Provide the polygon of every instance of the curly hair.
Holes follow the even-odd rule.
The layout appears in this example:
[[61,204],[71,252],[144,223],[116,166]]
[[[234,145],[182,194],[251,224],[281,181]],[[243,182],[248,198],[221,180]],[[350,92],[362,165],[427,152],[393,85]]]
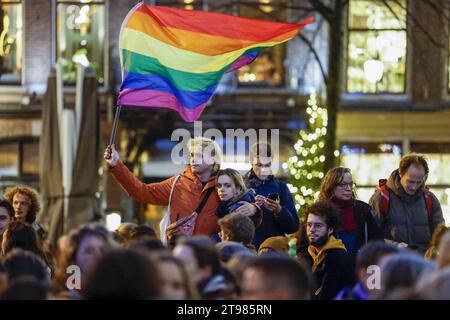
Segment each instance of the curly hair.
[[325,220],[327,228],[331,228],[336,229],[340,224],[340,212],[338,207],[329,201],[322,200],[316,202],[310,206],[305,210],[305,224],[308,219],[308,216],[311,214],[318,216]]
[[37,214],[40,212],[41,208],[38,192],[34,188],[23,186],[17,186],[15,187],[7,188],[3,197],[13,205],[13,199],[16,194],[20,194],[28,196],[31,200],[30,209],[26,217],[26,222],[31,223],[35,222]]

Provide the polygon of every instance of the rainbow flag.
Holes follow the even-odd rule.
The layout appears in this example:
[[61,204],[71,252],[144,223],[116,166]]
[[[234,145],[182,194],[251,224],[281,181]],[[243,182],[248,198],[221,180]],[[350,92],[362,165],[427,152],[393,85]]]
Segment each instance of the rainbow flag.
[[263,21],[207,11],[191,11],[168,7],[150,6],[140,2],[128,13],[121,27],[119,45],[123,79],[117,104],[124,106],[154,107],[169,108],[177,111],[185,121],[192,122],[199,118],[223,75],[253,61],[262,49],[285,42],[296,36],[301,28],[313,20],[310,18],[298,24]]

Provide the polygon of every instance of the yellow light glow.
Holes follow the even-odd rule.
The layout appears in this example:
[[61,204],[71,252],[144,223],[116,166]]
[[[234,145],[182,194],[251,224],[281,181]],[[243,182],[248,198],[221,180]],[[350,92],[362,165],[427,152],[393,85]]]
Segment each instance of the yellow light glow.
[[265,12],[268,13],[272,12],[275,9],[272,6],[268,5],[263,5],[265,6],[260,6],[260,9]]

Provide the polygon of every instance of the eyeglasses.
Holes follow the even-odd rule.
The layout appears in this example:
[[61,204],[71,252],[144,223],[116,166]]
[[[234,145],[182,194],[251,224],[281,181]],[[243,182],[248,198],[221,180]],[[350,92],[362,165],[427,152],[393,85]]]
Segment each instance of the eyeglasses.
[[354,189],[356,186],[357,185],[353,182],[349,183],[339,183],[337,186],[343,189],[348,189],[346,188]]

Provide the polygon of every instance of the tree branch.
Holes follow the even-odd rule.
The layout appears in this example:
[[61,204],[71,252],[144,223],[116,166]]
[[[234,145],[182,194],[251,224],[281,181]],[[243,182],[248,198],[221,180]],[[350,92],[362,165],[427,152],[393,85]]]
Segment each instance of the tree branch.
[[[328,78],[324,69],[323,65],[317,52],[313,46],[313,43],[318,32],[321,28],[322,22],[324,20],[321,20],[317,31],[314,35],[312,41],[310,41],[301,33],[297,34],[305,43],[308,47],[310,51],[313,55],[319,66],[325,85],[328,85]],[[302,72],[303,74],[306,68],[306,63]]]
[[[308,2],[324,17],[325,21],[326,19],[329,23],[332,18],[333,14],[333,10],[329,7],[325,5],[322,1],[318,0],[308,0]],[[339,1],[341,0],[337,0],[335,1]]]
[[[437,8],[439,7],[435,5],[437,4],[433,2],[435,0],[423,0],[423,2],[424,2],[434,10],[437,15],[442,15],[448,22],[449,20],[449,16],[445,13],[447,12],[440,9],[442,8]],[[442,22],[443,26],[445,25]]]
[[[427,37],[434,46],[447,50],[446,46],[440,43],[434,39],[434,38],[418,20],[406,7],[402,6],[402,5],[398,0],[394,0],[407,14],[407,16],[411,18],[416,25]],[[402,21],[387,2],[386,0],[382,0],[383,3],[395,17],[397,20]]]
[[[447,22],[450,21],[449,15],[445,13],[448,11],[444,10],[442,10],[432,1],[434,0],[423,0],[425,4],[426,4],[434,11],[437,16],[442,16]],[[439,19],[440,23],[441,23],[442,29],[447,39],[448,37],[449,39],[448,27],[447,29],[446,25],[442,19]]]
[[[323,78],[326,85],[328,84],[328,79],[326,74],[322,63],[319,57],[317,52],[313,46],[313,44],[300,32],[297,36],[304,41],[306,45],[307,45],[310,51],[314,56],[314,57],[318,64]],[[270,17],[276,21],[280,22],[280,20],[269,13],[266,12],[262,10],[261,9],[259,4],[256,5],[251,3],[239,3],[242,5],[254,8],[261,13],[266,16]]]

